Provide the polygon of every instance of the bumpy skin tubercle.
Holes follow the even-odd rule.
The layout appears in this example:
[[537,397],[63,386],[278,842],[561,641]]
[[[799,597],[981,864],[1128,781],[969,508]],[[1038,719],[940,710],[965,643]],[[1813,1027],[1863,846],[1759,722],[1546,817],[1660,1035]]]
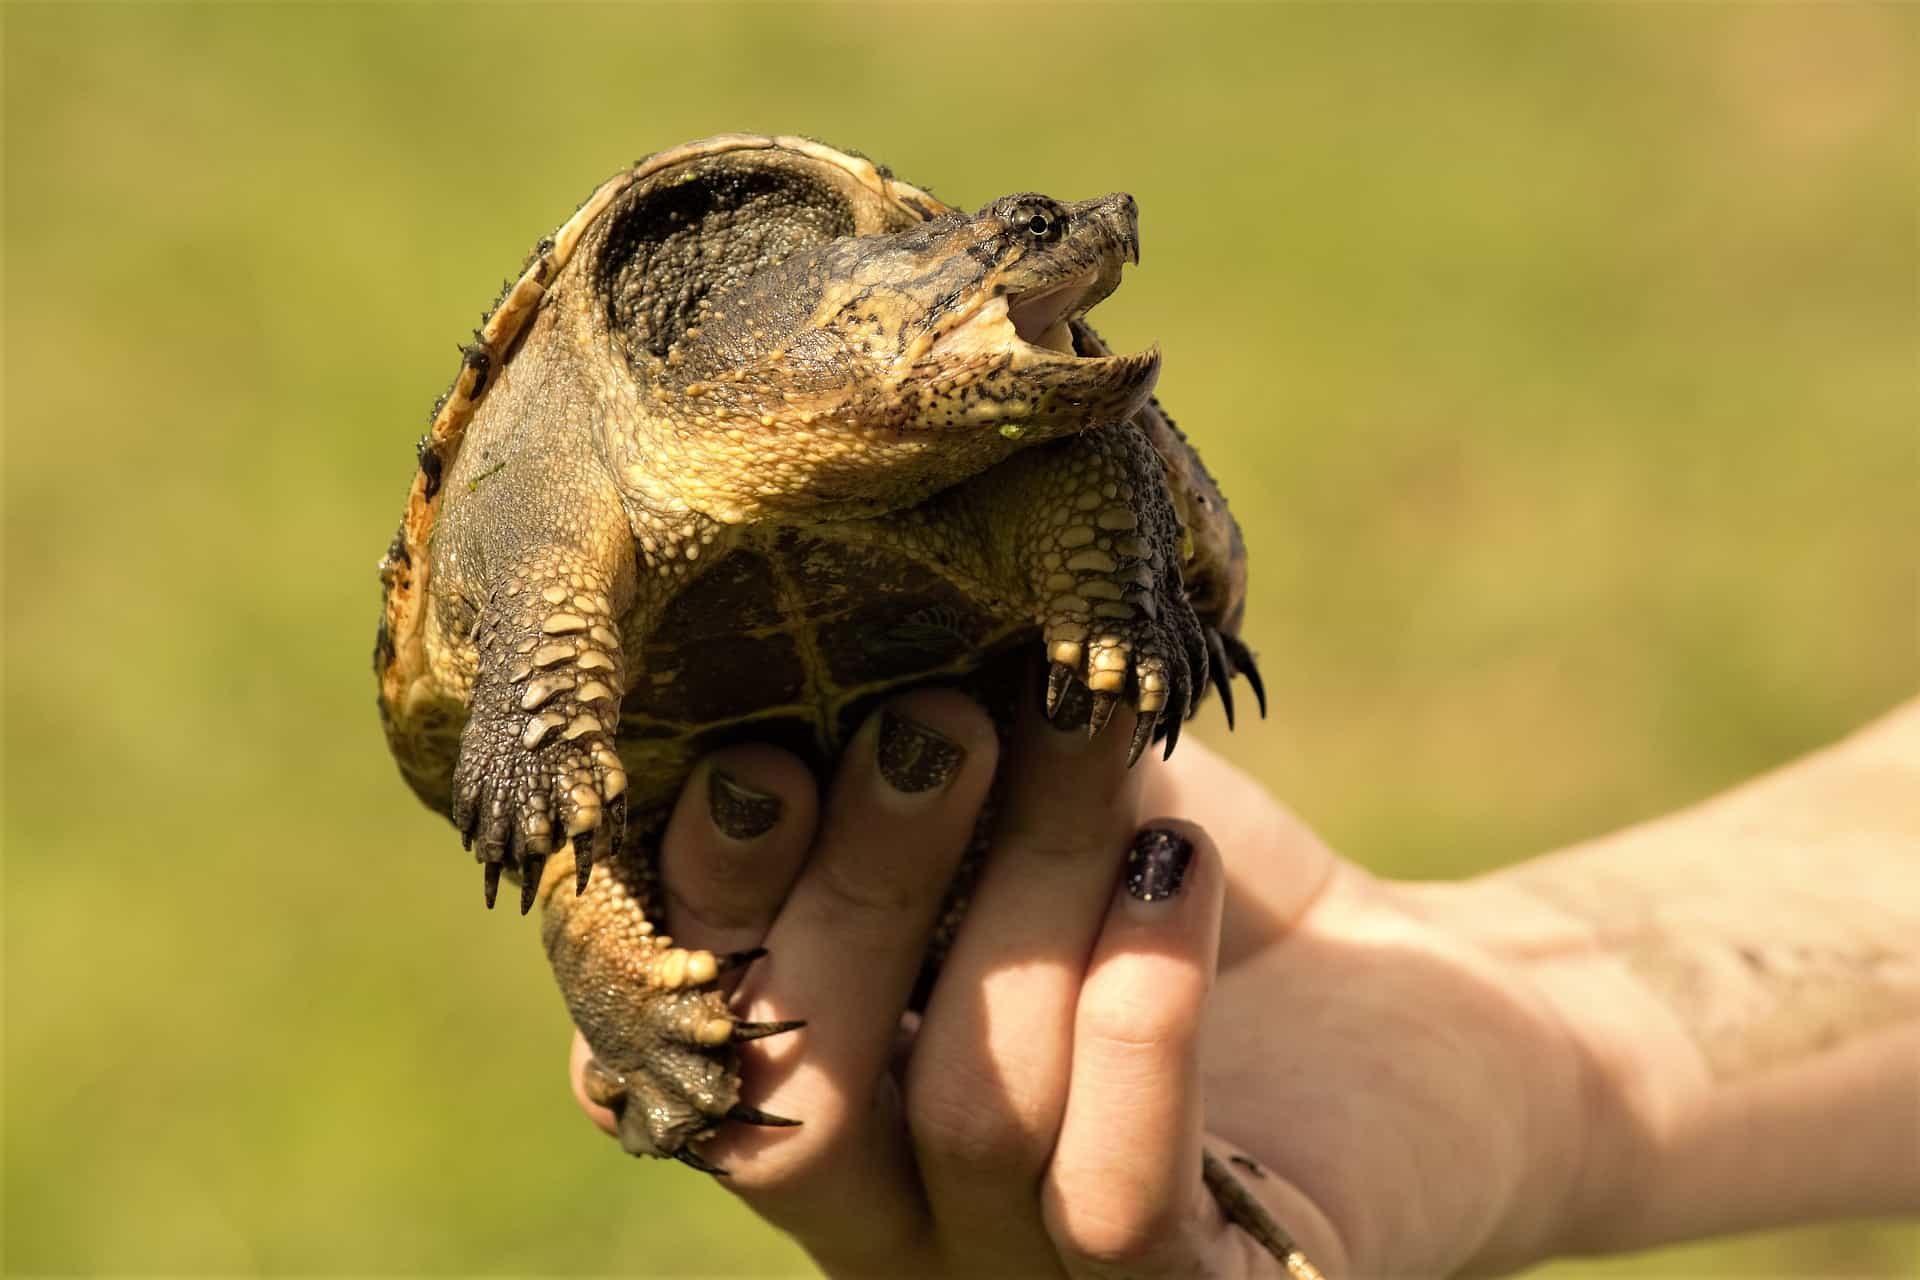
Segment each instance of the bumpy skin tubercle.
[[775,741],[829,770],[856,726],[891,694],[932,680],[957,685],[1004,710],[1024,662],[1049,661],[1048,709],[1099,732],[1122,703],[1138,710],[1135,756],[1157,735],[1171,748],[1200,691],[1255,672],[1238,632],[1245,596],[1244,548],[1217,486],[1151,398],[1159,353],[1111,354],[1081,319],[1139,255],[1135,204],[1120,194],[1070,204],[1023,192],[962,214],[859,158],[801,139],[729,135],[659,154],[603,185],[536,252],[483,325],[431,424],[400,531],[381,567],[387,597],[374,658],[388,738],[411,786],[456,823],[480,862],[489,906],[503,876],[543,906],[542,935],[561,992],[593,1052],[587,1090],[616,1113],[625,1149],[714,1171],[697,1148],[722,1123],[788,1124],[739,1103],[739,1044],[800,1025],[742,1022],[726,1004],[724,975],[753,959],[682,948],[658,932],[657,843],[673,800],[701,754],[736,740]]

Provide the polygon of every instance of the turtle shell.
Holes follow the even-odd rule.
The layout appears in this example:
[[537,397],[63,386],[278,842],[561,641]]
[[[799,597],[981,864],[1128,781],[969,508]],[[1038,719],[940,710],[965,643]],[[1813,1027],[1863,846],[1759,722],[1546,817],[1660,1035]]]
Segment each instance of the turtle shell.
[[[506,362],[595,222],[617,206],[625,210],[619,231],[638,240],[607,256],[628,273],[672,272],[687,283],[676,291],[624,287],[622,278],[600,282],[622,328],[663,355],[678,318],[731,279],[834,236],[888,233],[949,212],[949,206],[861,156],[800,137],[725,134],[660,152],[602,183],[555,232],[541,240],[478,328],[418,447],[418,463],[399,528],[379,566],[385,598],[373,656],[383,723],[404,775],[429,806],[447,812],[453,761],[466,712],[464,692],[436,681],[427,651],[430,539],[469,424],[485,398],[493,372]],[[638,684],[628,699],[620,746],[640,792],[648,780],[677,787],[682,765],[731,726],[765,725],[778,741],[778,722],[798,717],[819,726],[810,756],[830,755],[839,717],[817,694],[828,685],[848,691],[834,706],[852,706],[861,687],[885,688],[914,676],[978,665],[979,643],[997,640],[994,627],[941,582],[893,590],[883,606],[859,591],[882,567],[842,562],[831,578],[844,586],[811,599],[803,617],[775,608],[768,562],[747,557],[717,570],[678,606],[649,643]],[[809,672],[836,642],[824,631],[794,656],[795,628],[829,624],[839,610],[870,638],[860,659],[842,642],[840,662]],[[675,257],[699,252],[687,227],[725,219],[751,233],[733,237],[740,249],[709,262]],[[810,673],[816,691],[810,707],[785,696]],[[823,552],[790,547],[772,558],[818,556]],[[698,653],[698,671],[675,658]]]
[[643,643],[637,676],[623,701],[617,746],[629,776],[629,805],[640,818],[666,809],[700,756],[735,741],[757,741],[785,747],[823,772],[872,708],[901,687],[942,682],[966,688],[993,709],[1003,707],[1038,643],[1034,620],[999,615],[935,567],[879,548],[783,528],[734,551],[678,594]]

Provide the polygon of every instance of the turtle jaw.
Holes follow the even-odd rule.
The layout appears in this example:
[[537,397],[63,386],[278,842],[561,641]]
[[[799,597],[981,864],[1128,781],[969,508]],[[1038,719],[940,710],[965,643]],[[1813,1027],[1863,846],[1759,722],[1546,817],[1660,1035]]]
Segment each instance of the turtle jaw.
[[1023,419],[1052,436],[1125,421],[1142,408],[1152,393],[1160,368],[1161,354],[1157,344],[1135,353],[1102,356],[1058,355],[1040,346],[1024,368],[1016,366],[1016,375],[1021,382],[1038,392],[1033,408]]
[[[1052,209],[1056,237],[1018,256],[993,275],[969,307],[950,318],[933,340],[930,353],[945,379],[972,384],[964,423],[997,426],[1015,440],[1031,429],[1037,438],[1049,438],[1128,418],[1144,404],[1158,375],[1158,348],[1117,356],[1076,339],[1084,317],[1118,288],[1125,265],[1140,261],[1137,209],[1131,196],[1117,193],[1065,207],[1034,197],[1008,197],[988,208]],[[1020,235],[1019,212],[1002,221]]]
[[[1121,263],[1117,256],[1060,280],[1046,281],[1028,289],[989,293],[933,341],[926,357],[937,368],[933,381],[967,387],[967,408],[958,421],[967,426],[998,425],[1016,438],[1030,428],[1046,438],[1128,418],[1145,403],[1157,378],[1161,356],[1157,345],[1131,354],[1084,353],[1075,335],[1085,315],[1119,285]],[[1128,258],[1137,258],[1137,250],[1127,241]]]

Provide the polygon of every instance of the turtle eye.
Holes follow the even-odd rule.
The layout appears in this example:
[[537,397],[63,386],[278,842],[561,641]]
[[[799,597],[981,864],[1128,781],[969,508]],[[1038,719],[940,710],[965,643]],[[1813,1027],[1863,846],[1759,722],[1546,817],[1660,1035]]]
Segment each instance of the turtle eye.
[[1069,223],[1069,211],[1052,199],[1033,193],[1005,197],[990,208],[1000,230],[1013,243],[1050,244],[1065,238]]

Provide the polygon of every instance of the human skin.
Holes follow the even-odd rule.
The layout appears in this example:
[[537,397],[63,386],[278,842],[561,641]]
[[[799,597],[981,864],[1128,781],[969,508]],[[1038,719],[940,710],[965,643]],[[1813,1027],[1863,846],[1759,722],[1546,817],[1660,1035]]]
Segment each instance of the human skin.
[[[1167,764],[1123,768],[1124,733],[1088,742],[1029,717],[1006,747],[1008,789],[981,884],[923,1020],[903,1033],[899,1015],[944,888],[1002,751],[982,713],[952,694],[914,693],[894,706],[967,748],[962,768],[938,794],[903,797],[876,774],[872,727],[856,738],[824,800],[798,761],[762,747],[721,752],[689,784],[662,851],[676,934],[717,951],[767,945],[737,997],[754,1019],[808,1017],[807,1031],[752,1047],[744,1071],[751,1103],[806,1122],[798,1129],[726,1128],[705,1150],[734,1192],[837,1275],[1280,1275],[1279,1263],[1226,1223],[1198,1177],[1200,1147],[1253,1161],[1239,1176],[1328,1275],[1499,1274],[1559,1253],[1612,1251],[1811,1218],[1920,1211],[1920,703],[1909,704],[1848,741],[1683,814],[1457,884],[1386,883],[1336,856],[1259,785],[1192,740]],[[1117,887],[1128,842],[1143,824],[1184,833],[1197,849],[1181,894],[1143,905]],[[708,815],[704,770],[714,767],[783,801],[781,821],[751,842],[722,836]]]

